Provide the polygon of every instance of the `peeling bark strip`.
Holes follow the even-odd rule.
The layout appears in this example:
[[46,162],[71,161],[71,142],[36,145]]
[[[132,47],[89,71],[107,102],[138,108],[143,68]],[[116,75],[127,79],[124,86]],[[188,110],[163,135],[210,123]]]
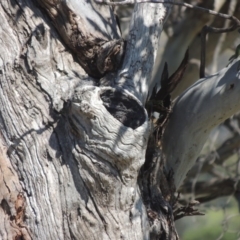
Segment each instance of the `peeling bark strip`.
[[20,182],[14,169],[13,169],[8,157],[7,158],[6,149],[3,145],[3,138],[0,134],[0,239],[7,240],[15,240],[22,239],[27,240],[31,239],[29,226],[26,225],[26,214],[25,216],[27,204],[26,203],[26,199],[23,192],[19,192],[21,188]]
[[[76,55],[77,60],[88,74],[93,77],[99,78],[108,72],[115,71],[119,68],[124,54],[124,40],[120,38],[114,15],[110,7],[107,6],[103,9],[99,7],[94,3],[90,1],[79,1],[75,0],[71,1],[55,0],[56,1],[42,0],[37,0],[47,12],[51,18],[61,37],[67,45]],[[106,32],[106,26],[112,30]],[[104,19],[105,27],[101,26]]]

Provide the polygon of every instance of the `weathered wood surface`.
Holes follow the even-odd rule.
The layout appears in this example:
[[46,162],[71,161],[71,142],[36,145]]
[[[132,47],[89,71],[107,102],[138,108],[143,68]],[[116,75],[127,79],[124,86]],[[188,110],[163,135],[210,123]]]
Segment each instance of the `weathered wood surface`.
[[[149,239],[149,221],[137,184],[138,171],[144,162],[149,132],[149,122],[143,103],[146,96],[147,88],[130,93],[125,86],[115,88],[110,83],[108,87],[103,86],[104,79],[100,81],[100,76],[114,69],[113,65],[121,62],[121,49],[108,43],[121,41],[111,8],[86,1],[38,1],[9,1],[0,2],[0,41],[1,79],[0,96],[2,156],[1,161],[0,204],[0,238],[5,239],[78,239]],[[151,10],[154,14],[155,23],[151,33],[155,36],[152,42],[157,43],[167,11],[162,4],[155,9],[151,5]],[[137,10],[135,18],[144,19],[144,5]],[[144,80],[147,86],[147,76],[152,70],[153,59],[151,64],[147,65]],[[150,53],[156,56],[156,50],[153,45]],[[149,43],[145,42],[143,50],[145,53]],[[133,74],[139,70],[140,65],[134,69]],[[148,30],[150,22],[143,29]],[[136,84],[142,85],[138,78]]]
[[[148,139],[151,128],[144,105],[150,86],[151,74],[157,50],[159,36],[170,9],[167,4],[136,4],[124,58],[125,44],[120,37],[111,7],[98,5],[89,1],[29,1],[15,1],[7,0],[0,3],[0,116],[1,132],[0,171],[0,237],[4,239],[89,239],[157,239],[161,238],[177,239],[171,211],[165,200],[158,197],[168,193],[163,184],[164,179],[159,161],[150,173],[143,171],[141,177],[147,175],[150,179],[138,179],[140,170],[144,162]],[[173,167],[175,180],[181,182],[210,129],[230,114],[239,109],[239,70],[236,62],[217,75],[200,81],[181,96],[175,107],[165,134],[166,158],[169,170]],[[191,146],[196,130],[205,130],[204,126],[207,130],[198,136],[198,148],[192,153]],[[149,193],[149,199],[143,199],[138,185],[140,181]],[[184,169],[181,164],[175,164],[176,156],[181,158]],[[212,118],[202,121],[200,117],[211,114]],[[217,121],[213,117],[216,110]],[[217,108],[223,105],[222,112]],[[153,162],[159,157],[156,153]],[[154,212],[150,204],[155,205]],[[164,203],[159,208],[158,203]],[[186,124],[186,119],[191,122]]]

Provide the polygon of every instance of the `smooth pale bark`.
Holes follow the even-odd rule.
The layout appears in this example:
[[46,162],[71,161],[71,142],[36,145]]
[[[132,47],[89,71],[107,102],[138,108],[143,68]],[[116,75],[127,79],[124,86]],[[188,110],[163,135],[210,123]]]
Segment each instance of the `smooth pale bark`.
[[167,166],[168,170],[172,169],[174,172],[174,180],[177,188],[179,188],[188,172],[195,162],[211,130],[232,115],[240,110],[240,64],[239,59],[217,73],[204,79],[199,80],[185,91],[182,95],[180,95],[175,104],[168,124],[164,134],[163,145],[164,152],[167,157]]
[[[183,19],[176,24],[170,27],[170,32],[165,41],[161,39],[160,46],[161,51],[158,54],[155,68],[153,74],[153,83],[158,82],[162,74],[164,63],[167,62],[169,67],[169,73],[172,74],[179,66],[184,56],[186,49],[189,48],[190,62],[185,74],[183,81],[181,81],[172,94],[172,98],[174,99],[178,96],[191,85],[199,79],[199,71],[201,47],[200,36],[198,38],[202,28],[206,25],[217,27],[222,27],[227,20],[207,14],[197,10],[183,9],[185,10]],[[235,16],[239,16],[239,3],[232,12],[228,9],[230,4],[226,4],[226,0],[216,0],[214,1],[204,1],[198,4],[203,7],[212,9],[218,12],[227,13]],[[207,40],[206,63],[206,67],[209,71],[208,66],[212,63],[215,50],[217,48],[219,39],[223,34],[209,34]],[[233,32],[227,33],[225,41],[222,46],[221,53],[228,48],[232,49],[235,45],[233,44],[238,42],[237,39],[239,36],[238,30]],[[221,62],[219,62],[219,58],[217,58],[218,70],[223,67]],[[210,74],[207,70],[208,75]],[[211,72],[214,73],[217,71]]]
[[[172,74],[177,69],[181,62],[187,49],[195,38],[197,34],[199,34],[204,25],[209,24],[213,21],[214,17],[212,15],[204,13],[200,11],[186,9],[184,17],[180,22],[173,27],[173,33],[169,37],[166,44],[163,52],[157,59],[156,63],[156,67],[153,73],[153,82],[158,82],[161,77],[163,69],[165,62],[167,62],[169,67],[169,73]],[[210,8],[214,5],[214,1],[212,0],[199,5],[207,8],[210,7]],[[213,9],[217,11],[220,9]]]

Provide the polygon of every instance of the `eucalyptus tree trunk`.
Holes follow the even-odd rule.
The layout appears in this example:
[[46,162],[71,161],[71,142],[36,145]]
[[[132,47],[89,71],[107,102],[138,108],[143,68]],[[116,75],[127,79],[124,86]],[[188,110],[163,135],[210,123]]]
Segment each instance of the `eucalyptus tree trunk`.
[[[38,2],[29,0],[6,0],[0,2],[0,37],[1,41],[0,50],[0,118],[1,129],[0,182],[0,239],[7,239],[166,239],[178,239],[174,224],[171,197],[171,185],[165,177],[160,158],[161,153],[151,143],[151,127],[145,106],[150,84],[151,74],[163,25],[170,11],[169,4],[136,4],[131,22],[129,38],[126,43],[122,39],[111,7],[88,1],[39,0]],[[169,172],[173,169],[180,177],[175,176],[180,182],[194,161],[195,154],[185,160],[184,153],[179,150],[174,154],[166,147],[165,160],[170,156],[173,167],[168,164]],[[239,108],[239,79],[236,62],[227,69],[232,73],[229,81],[235,79],[233,85],[229,85],[234,97],[228,100],[233,106],[223,119]],[[182,102],[188,100],[189,92],[175,106],[178,110],[175,117],[169,120],[172,126],[179,118],[178,124],[183,125],[187,114],[181,115]],[[172,146],[171,130],[167,129],[168,135],[163,146]],[[185,169],[173,161],[179,155]],[[204,103],[207,92],[199,97],[199,106]],[[219,123],[209,118],[208,129]],[[186,138],[186,144],[190,144],[191,134]],[[222,79],[218,78],[214,83],[209,81],[210,87]],[[194,133],[194,124],[190,133]],[[213,105],[212,112],[216,111]],[[199,107],[199,111],[205,110]]]

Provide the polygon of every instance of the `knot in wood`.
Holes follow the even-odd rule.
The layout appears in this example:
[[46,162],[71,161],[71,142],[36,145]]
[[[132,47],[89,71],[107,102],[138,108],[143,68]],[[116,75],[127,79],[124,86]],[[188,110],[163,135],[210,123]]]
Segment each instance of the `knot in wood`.
[[77,108],[80,111],[90,119],[95,118],[95,114],[91,107],[89,103],[85,101],[81,101],[73,103]]
[[97,67],[100,73],[103,74],[108,73],[106,72],[116,71],[120,65],[122,61],[124,53],[125,43],[123,39],[117,39],[119,40],[114,40],[106,42],[102,45],[98,51],[97,62]]

